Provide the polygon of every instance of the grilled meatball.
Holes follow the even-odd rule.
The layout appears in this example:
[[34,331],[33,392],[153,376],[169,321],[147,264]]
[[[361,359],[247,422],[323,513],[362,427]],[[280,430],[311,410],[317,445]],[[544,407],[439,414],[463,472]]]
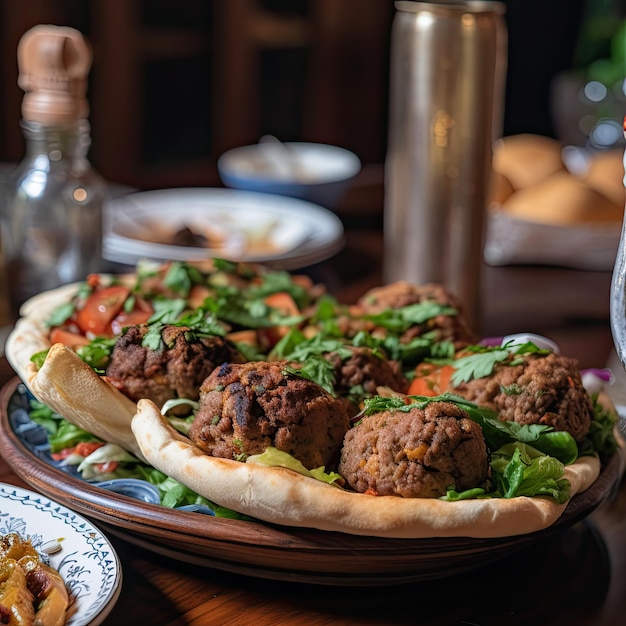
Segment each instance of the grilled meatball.
[[349,350],[353,355],[346,357],[338,352],[327,353],[325,357],[333,366],[335,374],[335,391],[337,395],[347,400],[347,408],[350,416],[356,415],[361,409],[360,402],[365,398],[375,395],[378,387],[388,387],[393,390],[402,393],[406,393],[408,386],[408,381],[404,375],[398,362],[385,359],[378,355],[368,348],[347,346],[344,350]]
[[401,341],[408,342],[417,337],[430,333],[434,333],[435,341],[441,341],[445,340],[453,342],[458,349],[474,342],[476,338],[470,328],[459,301],[441,285],[435,284],[416,285],[404,281],[400,281],[383,286],[371,289],[359,299],[353,312],[362,315],[378,314],[389,309],[397,310],[415,304],[430,302],[455,309],[456,313],[452,314],[439,314],[421,323],[413,325],[402,334]]
[[546,355],[524,355],[523,362],[517,365],[498,364],[492,376],[474,379],[449,389],[477,404],[497,411],[500,420],[517,422],[521,424],[539,424],[551,426],[556,430],[569,432],[577,441],[581,441],[588,433],[593,416],[593,407],[588,392],[584,388],[576,359],[550,353]]
[[336,466],[343,437],[349,426],[349,420],[344,403],[327,392],[316,383],[300,377],[284,374],[285,362],[251,362],[244,364],[225,364],[215,369],[202,384],[200,406],[189,432],[189,437],[210,456],[235,459],[261,453],[271,446],[291,454],[309,469]]
[[[106,373],[107,380],[135,402],[142,398],[149,398],[160,406],[169,399],[182,398],[198,400],[200,384],[217,366],[225,362],[242,363],[244,359],[234,346],[222,337],[197,335],[186,326],[164,325],[161,330],[161,346],[157,351],[142,345],[143,340],[150,327],[146,324],[129,327],[115,344]],[[189,409],[181,409],[187,413]]]
[[450,487],[459,491],[482,486],[488,477],[489,467],[487,447],[480,426],[455,404],[444,402],[433,402],[423,409],[414,408],[407,412],[385,411],[368,416],[346,433],[338,470],[355,491],[387,495],[430,498],[443,496]]

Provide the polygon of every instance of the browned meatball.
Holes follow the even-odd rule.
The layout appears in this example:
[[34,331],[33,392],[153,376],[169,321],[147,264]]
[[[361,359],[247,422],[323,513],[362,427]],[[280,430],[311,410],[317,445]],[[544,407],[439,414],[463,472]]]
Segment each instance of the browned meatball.
[[459,300],[445,289],[442,285],[436,284],[415,285],[404,281],[400,281],[383,286],[371,289],[358,300],[355,311],[362,315],[378,314],[389,309],[395,310],[417,304],[431,302],[454,309],[455,313],[438,314],[421,323],[413,325],[402,334],[401,341],[408,342],[416,337],[433,332],[435,341],[452,341],[457,349],[475,342],[476,338],[470,328]]
[[335,366],[336,376],[335,388],[338,394],[347,396],[354,387],[361,387],[364,393],[369,396],[375,394],[378,387],[388,387],[398,392],[405,393],[408,387],[408,382],[397,362],[388,360],[374,353],[371,349],[360,347],[347,347],[353,355],[344,359],[337,353],[330,353],[325,357]]
[[294,456],[309,469],[324,466],[328,468],[336,466],[343,437],[350,424],[344,403],[312,381],[285,373],[285,362],[250,362],[245,364],[225,364],[212,372],[201,386],[201,403],[188,436],[209,455],[223,458],[238,459],[264,452],[268,447],[273,446]]
[[537,355],[525,355],[522,363],[515,365],[498,364],[492,376],[474,379],[449,389],[477,404],[497,411],[500,420],[517,422],[521,424],[539,424],[551,426],[556,430],[569,432],[577,441],[581,441],[588,433],[593,416],[593,408],[588,392],[584,388],[576,359],[551,353],[545,356]]
[[401,393],[406,393],[409,384],[398,362],[389,360],[378,355],[369,348],[346,346],[343,350],[352,352],[351,356],[346,357],[337,352],[326,354],[325,357],[333,366],[335,374],[335,383],[334,387],[336,394],[347,400],[347,408],[350,416],[356,415],[362,407],[360,405],[361,401],[376,394],[379,387],[386,387]]
[[[113,350],[109,364],[106,370],[106,379],[126,395],[136,401],[143,398],[149,398],[160,406],[168,400],[178,398],[198,400],[200,384],[217,366],[225,362],[244,362],[243,357],[231,343],[219,336],[205,336],[195,333],[186,326],[164,325],[161,330],[161,346],[157,351],[142,345],[143,340],[150,327],[146,324],[129,327],[117,341]],[[188,409],[181,409],[188,413]]]
[[368,416],[346,434],[338,470],[353,489],[359,492],[369,492],[379,495],[391,495],[428,498],[443,496],[450,487],[459,491],[482,486],[488,478],[489,466],[487,447],[480,426],[455,404],[444,402],[433,402],[424,409],[414,408],[409,411],[385,411]]

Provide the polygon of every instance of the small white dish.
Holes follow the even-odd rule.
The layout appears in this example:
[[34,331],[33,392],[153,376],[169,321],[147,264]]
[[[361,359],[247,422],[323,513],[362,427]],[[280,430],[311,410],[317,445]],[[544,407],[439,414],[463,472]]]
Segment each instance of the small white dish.
[[114,606],[121,591],[122,574],[120,562],[114,549],[105,536],[87,520],[69,509],[37,493],[8,484],[0,483],[0,534],[4,535],[13,532],[30,541],[37,550],[53,541],[61,547],[49,555],[50,565],[59,572],[65,582],[70,598],[66,626],[96,626],[102,623]]
[[301,142],[281,142],[275,139],[269,141],[263,137],[260,143],[233,148],[221,155],[217,164],[222,182],[228,187],[243,190],[277,194],[303,199],[323,206],[333,210],[348,187],[349,183],[361,170],[361,162],[357,155],[344,148],[325,144]]
[[[135,264],[139,259],[196,261],[216,257],[240,261],[267,263],[285,269],[291,269],[327,258],[338,251],[343,243],[343,227],[339,218],[326,209],[308,202],[283,196],[218,188],[182,188],[133,193],[110,201],[105,208],[104,257],[110,261],[126,264]],[[224,245],[218,246],[173,245],[173,235],[185,227],[196,233],[208,232],[209,228]]]

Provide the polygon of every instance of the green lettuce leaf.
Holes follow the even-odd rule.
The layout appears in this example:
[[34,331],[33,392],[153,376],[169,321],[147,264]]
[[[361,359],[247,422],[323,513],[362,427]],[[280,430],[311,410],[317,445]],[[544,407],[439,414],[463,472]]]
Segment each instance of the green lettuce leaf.
[[294,471],[302,475],[313,478],[329,484],[338,485],[343,484],[343,478],[337,472],[326,472],[324,467],[317,468],[309,470],[298,460],[289,454],[274,447],[268,447],[263,453],[256,455],[252,455],[247,458],[246,462],[271,467],[283,467]]
[[492,470],[492,479],[496,487],[496,491],[504,498],[545,495],[553,498],[560,503],[567,502],[570,496],[570,482],[563,478],[564,466],[558,459],[546,455],[526,444],[520,443],[512,443],[504,446],[492,454],[491,466]]

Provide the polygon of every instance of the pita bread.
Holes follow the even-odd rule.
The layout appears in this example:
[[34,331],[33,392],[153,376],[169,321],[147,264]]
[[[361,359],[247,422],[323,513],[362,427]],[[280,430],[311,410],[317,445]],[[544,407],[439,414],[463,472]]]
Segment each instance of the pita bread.
[[[503,499],[486,499],[451,502],[435,499],[404,498],[393,496],[375,496],[346,491],[284,468],[273,468],[207,456],[202,450],[170,426],[157,407],[150,400],[139,400],[137,413],[132,421],[132,429],[144,455],[150,464],[212,501],[267,522],[361,535],[397,538],[426,538],[459,536],[491,538],[525,534],[546,528],[557,520],[566,506],[544,497]],[[573,495],[589,487],[599,475],[600,466],[597,458],[585,458],[566,468],[565,476],[570,482]]]
[[15,327],[8,337],[5,346],[5,353],[8,361],[16,373],[32,392],[31,383],[37,372],[35,365],[31,361],[31,357],[35,354],[50,348],[49,331],[46,323],[52,313],[57,307],[70,301],[78,289],[78,284],[70,284],[59,288],[39,294],[31,298],[23,304],[20,310],[20,317],[17,321]]
[[[106,441],[117,444],[215,503],[266,522],[367,536],[406,538],[456,537],[493,538],[525,534],[546,528],[557,520],[567,506],[545,497],[471,500],[454,502],[440,500],[368,495],[347,491],[278,467],[268,467],[208,456],[187,438],[173,429],[151,400],[141,400],[136,404],[99,376],[69,348],[61,344],[50,345],[45,319],[58,304],[69,299],[76,289],[68,287],[38,296],[36,302],[30,301],[7,343],[7,355],[11,364],[36,397],[77,425]],[[565,476],[571,483],[571,496],[587,489],[599,476],[600,464],[597,458],[586,457],[565,468]],[[30,360],[32,354],[49,348],[49,352],[41,369],[37,370]]]
[[137,405],[98,375],[69,348],[61,344],[56,344],[51,347],[42,367],[31,380],[31,389],[35,397],[52,408],[68,420],[106,442],[115,443],[135,455],[141,460],[145,460],[129,426],[137,409]]

